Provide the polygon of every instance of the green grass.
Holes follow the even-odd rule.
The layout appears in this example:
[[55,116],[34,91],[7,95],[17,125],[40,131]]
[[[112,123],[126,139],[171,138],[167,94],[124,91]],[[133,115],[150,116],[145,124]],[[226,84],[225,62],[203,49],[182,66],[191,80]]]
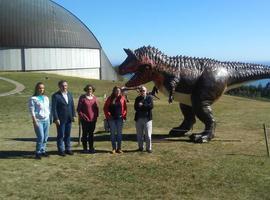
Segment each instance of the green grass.
[[[136,93],[131,91],[129,97],[131,101],[128,105],[128,119],[123,130],[124,134],[123,148],[126,152],[121,155],[113,155],[109,154],[111,147],[108,133],[96,134],[95,146],[99,153],[92,155],[80,154],[77,142],[73,141],[74,156],[62,158],[56,155],[56,141],[50,141],[48,147],[51,154],[50,158],[39,161],[33,159],[33,152],[35,148],[35,138],[30,117],[27,110],[27,101],[32,92],[36,82],[43,81],[46,86],[46,91],[49,96],[57,89],[57,83],[61,78],[68,81],[70,90],[74,95],[76,101],[86,83],[90,82],[96,86],[96,94],[99,98],[100,114],[96,131],[102,131],[103,115],[102,111],[104,94],[110,95],[111,87],[124,84],[120,82],[90,80],[37,73],[0,73],[1,76],[13,79],[24,84],[27,88],[20,94],[0,98],[0,199],[139,199],[261,199],[270,199],[270,175],[269,170],[270,160],[266,156],[265,146],[262,127],[263,123],[270,124],[269,103],[237,97],[223,96],[213,107],[217,123],[216,138],[208,144],[195,144],[187,142],[189,138],[167,138],[167,134],[171,127],[178,125],[182,118],[176,102],[169,106],[166,98],[162,96],[160,101],[155,101],[155,106],[153,112],[153,154],[133,152],[136,148],[133,104]],[[199,132],[204,127],[198,120],[193,132]],[[75,122],[72,131],[73,138],[78,136],[78,126]],[[50,130],[50,136],[55,137],[57,133],[53,125]]]
[[0,93],[5,93],[10,91],[14,89],[15,89],[15,85],[6,81],[0,79]]

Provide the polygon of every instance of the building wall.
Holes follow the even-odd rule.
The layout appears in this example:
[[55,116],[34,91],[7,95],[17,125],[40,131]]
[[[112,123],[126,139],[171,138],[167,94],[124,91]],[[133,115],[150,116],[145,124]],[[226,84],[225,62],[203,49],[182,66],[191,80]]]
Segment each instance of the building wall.
[[117,74],[115,70],[112,66],[112,65],[109,60],[104,51],[103,50],[102,48],[101,51],[101,79],[104,80],[117,80],[119,79]]
[[57,74],[67,76],[77,77],[91,79],[95,79],[99,80],[100,78],[100,68],[96,68],[98,69],[77,69],[65,70],[49,71],[40,71],[42,72],[50,74],[50,73],[55,74]]
[[21,55],[21,49],[0,49],[0,71],[15,71],[22,70]]
[[22,49],[0,49],[0,71],[24,71],[23,66],[23,62],[25,62],[25,71],[41,71],[63,75],[79,77],[96,79],[100,79],[100,70],[101,66],[100,57],[100,49],[83,49],[61,48],[29,48],[24,50],[24,60],[22,57]]
[[25,49],[25,70],[52,70],[71,69],[75,69],[96,68],[100,68],[100,49],[83,49],[61,48],[31,48],[29,49]]
[[118,77],[110,62],[105,53],[102,49],[86,49],[64,48],[28,48],[24,49],[0,49],[0,71],[42,71],[47,73],[51,73],[70,76],[94,79],[111,80],[118,80]]

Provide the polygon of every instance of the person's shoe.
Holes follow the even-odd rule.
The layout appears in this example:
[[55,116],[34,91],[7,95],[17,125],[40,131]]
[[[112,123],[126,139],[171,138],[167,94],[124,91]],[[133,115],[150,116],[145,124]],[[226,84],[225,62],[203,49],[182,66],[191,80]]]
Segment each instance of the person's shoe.
[[58,151],[58,155],[64,157],[66,156],[65,152],[61,152],[63,151],[59,152]]
[[117,153],[121,154],[122,153],[124,152],[120,149],[117,149],[116,152]]
[[139,148],[135,151],[142,152],[143,152],[143,148]]
[[40,155],[43,157],[49,157],[49,154],[46,152],[44,152]]
[[74,153],[70,150],[66,150],[65,153],[69,155],[74,155]]
[[88,152],[88,150],[82,150],[83,155],[84,154],[87,154]]
[[92,149],[90,149],[89,152],[91,154],[95,154],[96,152],[94,148]]
[[116,152],[114,148],[111,152],[111,154],[115,154]]
[[35,159],[39,160],[43,159],[42,158],[40,153],[36,153],[35,158]]
[[150,150],[147,150],[148,153],[152,153],[154,151]]

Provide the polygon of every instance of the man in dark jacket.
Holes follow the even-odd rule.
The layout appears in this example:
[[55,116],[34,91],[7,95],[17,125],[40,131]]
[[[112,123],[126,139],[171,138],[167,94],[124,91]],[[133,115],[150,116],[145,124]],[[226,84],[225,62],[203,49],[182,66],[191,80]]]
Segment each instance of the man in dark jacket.
[[62,80],[58,82],[59,91],[58,91],[52,95],[52,113],[53,121],[56,125],[57,129],[57,142],[58,152],[60,156],[65,156],[66,154],[73,155],[73,153],[71,150],[70,138],[71,126],[72,123],[75,119],[75,114],[74,103],[72,95],[68,91],[68,86],[67,81],[63,80]]
[[146,150],[148,153],[152,153],[151,135],[152,133],[152,117],[153,101],[151,96],[147,95],[147,91],[146,87],[142,86],[139,91],[140,95],[135,99],[134,108],[136,112],[135,113],[136,128],[138,145],[138,151],[143,151],[143,145],[144,139],[145,137],[146,146]]

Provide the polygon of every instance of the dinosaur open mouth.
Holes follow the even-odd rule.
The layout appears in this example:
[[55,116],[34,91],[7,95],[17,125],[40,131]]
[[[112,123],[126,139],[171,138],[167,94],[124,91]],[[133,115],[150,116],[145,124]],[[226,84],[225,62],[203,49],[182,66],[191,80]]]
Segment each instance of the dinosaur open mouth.
[[128,87],[133,87],[141,85],[151,81],[150,74],[150,72],[146,70],[142,71],[139,71],[133,74],[133,75],[130,79],[125,85]]

